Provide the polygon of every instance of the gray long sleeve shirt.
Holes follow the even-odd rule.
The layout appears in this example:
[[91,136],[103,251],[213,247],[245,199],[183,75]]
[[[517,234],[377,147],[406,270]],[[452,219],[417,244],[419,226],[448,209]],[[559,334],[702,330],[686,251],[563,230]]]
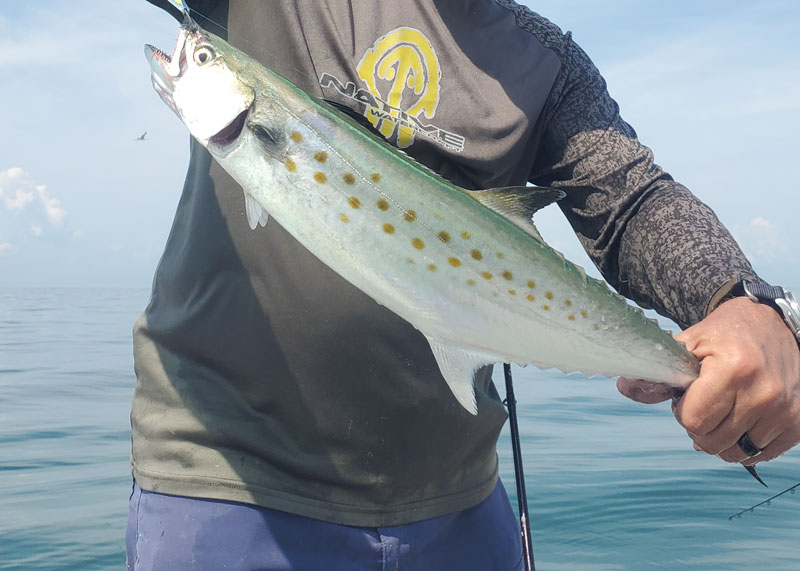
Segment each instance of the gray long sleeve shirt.
[[[189,169],[175,221],[155,277],[151,301],[133,330],[137,383],[132,412],[134,476],[144,490],[246,502],[349,525],[388,526],[429,518],[473,506],[489,494],[497,480],[496,440],[506,415],[487,369],[475,378],[479,415],[471,416],[454,400],[440,373],[423,335],[333,273],[273,222],[254,232],[246,225],[243,192],[199,145],[193,143]],[[552,23],[508,0],[406,0],[388,3],[335,0],[312,2],[231,0],[216,7],[212,19],[227,23],[229,40],[309,92],[365,112],[364,99],[377,103],[372,113],[395,107],[415,118],[402,125],[388,117],[378,125],[387,139],[457,184],[471,189],[533,183],[565,190],[561,208],[605,278],[622,293],[688,326],[702,318],[713,293],[735,273],[752,274],[750,265],[711,211],[654,163],[652,154],[623,120],[600,75],[584,52]],[[207,3],[193,2],[202,13]]]

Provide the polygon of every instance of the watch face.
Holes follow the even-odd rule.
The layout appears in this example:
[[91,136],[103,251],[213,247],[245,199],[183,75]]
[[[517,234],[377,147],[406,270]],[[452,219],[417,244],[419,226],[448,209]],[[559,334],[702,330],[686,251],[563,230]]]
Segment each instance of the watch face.
[[784,290],[784,297],[775,300],[776,305],[779,307],[787,324],[800,342],[800,304],[791,292]]

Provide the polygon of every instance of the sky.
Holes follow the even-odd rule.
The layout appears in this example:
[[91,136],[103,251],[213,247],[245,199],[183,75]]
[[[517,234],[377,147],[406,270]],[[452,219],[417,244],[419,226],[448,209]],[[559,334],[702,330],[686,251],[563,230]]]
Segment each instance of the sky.
[[[143,0],[35,0],[0,4],[0,287],[149,287],[177,207],[188,158],[188,133],[153,91],[142,46],[147,42],[171,52],[177,32],[177,22]],[[770,282],[800,289],[800,185],[796,170],[800,157],[800,48],[795,35],[800,26],[800,4],[795,0],[669,0],[614,0],[531,0],[526,3],[573,35],[606,77],[610,91],[643,142],[654,150],[657,162],[711,207],[740,243],[758,272]],[[556,207],[537,214],[537,223],[546,240],[580,265],[590,264]]]

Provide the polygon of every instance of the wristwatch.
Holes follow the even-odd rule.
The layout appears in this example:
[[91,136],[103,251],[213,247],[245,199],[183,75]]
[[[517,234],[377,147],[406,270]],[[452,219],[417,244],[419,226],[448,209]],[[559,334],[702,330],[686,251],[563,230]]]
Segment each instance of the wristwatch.
[[791,330],[800,346],[800,304],[792,293],[779,286],[772,286],[762,282],[745,279],[740,276],[738,280],[729,293],[727,297],[746,297],[755,302],[767,305],[776,310]]

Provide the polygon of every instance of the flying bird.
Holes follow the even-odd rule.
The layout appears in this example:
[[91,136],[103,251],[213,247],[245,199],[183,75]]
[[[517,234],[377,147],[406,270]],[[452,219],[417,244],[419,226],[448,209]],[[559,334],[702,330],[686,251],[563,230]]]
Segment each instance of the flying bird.
[[146,134],[147,136],[147,131],[144,132],[144,133],[134,140],[138,141],[142,141],[145,140]]

